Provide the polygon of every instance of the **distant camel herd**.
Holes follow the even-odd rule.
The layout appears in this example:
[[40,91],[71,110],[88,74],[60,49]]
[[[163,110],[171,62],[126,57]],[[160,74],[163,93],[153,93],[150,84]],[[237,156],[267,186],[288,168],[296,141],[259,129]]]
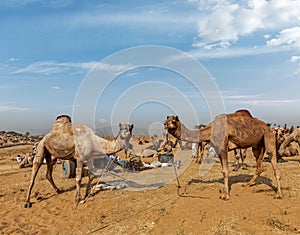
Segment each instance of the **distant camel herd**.
[[[55,184],[52,177],[53,167],[57,159],[68,160],[72,159],[76,160],[76,197],[75,197],[77,204],[81,199],[80,188],[83,166],[93,164],[92,159],[95,154],[114,154],[122,150],[126,151],[126,157],[135,156],[133,157],[155,156],[156,153],[167,146],[174,147],[175,144],[170,144],[169,138],[172,137],[179,141],[184,141],[197,144],[208,143],[213,148],[221,163],[224,180],[224,188],[222,189],[220,199],[229,200],[230,196],[228,181],[229,174],[228,163],[228,151],[252,148],[253,154],[256,159],[256,170],[254,175],[246,186],[252,185],[262,172],[262,163],[265,152],[273,167],[277,187],[276,198],[282,198],[280,182],[280,175],[277,163],[277,156],[284,156],[293,152],[289,144],[293,141],[300,143],[300,128],[295,129],[294,132],[289,135],[278,146],[278,139],[265,122],[253,117],[248,110],[239,110],[230,114],[223,114],[218,116],[206,127],[196,130],[189,130],[180,121],[178,116],[168,116],[164,123],[165,132],[162,138],[154,138],[153,141],[156,145],[151,147],[143,148],[137,151],[137,147],[132,139],[133,124],[120,124],[118,136],[112,140],[107,140],[96,135],[91,129],[84,125],[73,124],[70,117],[66,115],[58,116],[50,132],[44,136],[37,146],[32,169],[32,175],[24,207],[31,207],[30,197],[36,176],[45,158],[46,159],[47,167],[46,177],[57,193],[61,192]],[[88,177],[88,181],[84,199],[88,194],[91,188],[91,182],[94,176],[90,171]],[[243,159],[246,157],[242,151]]]

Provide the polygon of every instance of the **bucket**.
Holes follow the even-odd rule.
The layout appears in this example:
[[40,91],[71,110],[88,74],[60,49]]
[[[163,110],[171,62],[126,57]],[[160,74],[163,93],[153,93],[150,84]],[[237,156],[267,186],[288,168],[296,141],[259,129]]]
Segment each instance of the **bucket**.
[[105,169],[111,164],[109,164],[111,160],[106,156],[104,157],[98,157],[93,159],[93,165],[95,169]]
[[174,155],[172,154],[163,154],[158,157],[158,161],[162,163],[171,163],[171,165],[174,161]]

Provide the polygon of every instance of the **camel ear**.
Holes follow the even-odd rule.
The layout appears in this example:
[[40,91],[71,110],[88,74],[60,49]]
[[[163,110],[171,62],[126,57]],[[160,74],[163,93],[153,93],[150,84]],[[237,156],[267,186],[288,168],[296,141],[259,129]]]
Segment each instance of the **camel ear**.
[[135,124],[131,124],[130,127],[131,131],[133,129],[134,125]]
[[179,120],[179,116],[177,114],[176,117],[175,117],[178,122]]
[[169,117],[170,116],[167,116],[167,120]]

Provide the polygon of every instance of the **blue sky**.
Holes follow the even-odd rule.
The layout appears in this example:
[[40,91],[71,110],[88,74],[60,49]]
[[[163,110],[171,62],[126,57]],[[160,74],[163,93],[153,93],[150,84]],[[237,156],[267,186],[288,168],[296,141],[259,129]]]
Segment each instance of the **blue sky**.
[[[72,116],[77,92],[90,70],[99,62],[111,55],[127,48],[146,45],[158,45],[177,49],[187,53],[201,63],[212,77],[222,95],[226,112],[232,112],[240,108],[247,108],[257,117],[265,121],[279,124],[300,125],[299,95],[300,75],[300,0],[250,0],[236,1],[232,0],[140,1],[107,1],[43,0],[1,0],[0,5],[0,129],[39,133],[50,128],[56,116],[63,113]],[[190,83],[174,72],[156,68],[139,68],[131,71],[129,66],[128,71],[117,76],[105,92],[97,97],[98,101],[94,116],[96,126],[114,125],[119,122],[133,122],[138,127],[149,127],[163,122],[166,115],[176,112],[190,128],[199,123],[209,123],[214,117],[210,116],[211,107],[207,106],[206,97],[201,96]],[[102,64],[100,69],[118,72],[132,63],[129,57],[125,65]],[[132,107],[135,99],[143,100],[140,106]],[[111,118],[112,106],[121,111],[115,112],[116,117]],[[194,112],[198,120],[190,118]],[[121,96],[126,102],[119,102]],[[185,110],[189,103],[190,110]],[[171,100],[176,101],[170,105]]]

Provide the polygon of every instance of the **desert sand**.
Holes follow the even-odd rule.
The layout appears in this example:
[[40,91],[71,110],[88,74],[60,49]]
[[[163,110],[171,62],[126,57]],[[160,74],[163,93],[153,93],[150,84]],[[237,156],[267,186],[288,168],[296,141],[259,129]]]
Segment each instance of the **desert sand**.
[[[31,198],[32,208],[23,208],[31,173],[31,168],[18,169],[19,163],[11,160],[19,154],[25,156],[31,151],[32,145],[20,145],[20,146],[0,148],[0,198],[1,206],[0,215],[1,219],[0,228],[1,234],[300,234],[300,156],[284,158],[289,161],[279,164],[281,176],[283,199],[274,199],[275,194],[274,187],[274,177],[270,162],[263,162],[264,171],[254,186],[246,188],[241,185],[251,178],[255,170],[255,160],[250,149],[248,150],[246,161],[249,168],[235,172],[230,165],[230,173],[231,197],[229,201],[219,200],[219,190],[224,185],[219,160],[208,173],[201,177],[199,175],[199,165],[192,160],[179,177],[180,189],[176,179],[161,187],[149,190],[134,191],[125,189],[98,191],[89,197],[84,204],[76,205],[74,201],[75,189],[75,179],[63,179],[60,163],[56,165],[54,171],[54,179],[58,187],[65,191],[60,194],[56,194],[45,177],[46,164],[42,166],[38,174]],[[191,158],[191,150],[181,151],[187,159]],[[229,158],[230,164],[235,161],[231,152]],[[83,183],[88,180],[84,176]],[[153,172],[157,169],[149,170]]]

